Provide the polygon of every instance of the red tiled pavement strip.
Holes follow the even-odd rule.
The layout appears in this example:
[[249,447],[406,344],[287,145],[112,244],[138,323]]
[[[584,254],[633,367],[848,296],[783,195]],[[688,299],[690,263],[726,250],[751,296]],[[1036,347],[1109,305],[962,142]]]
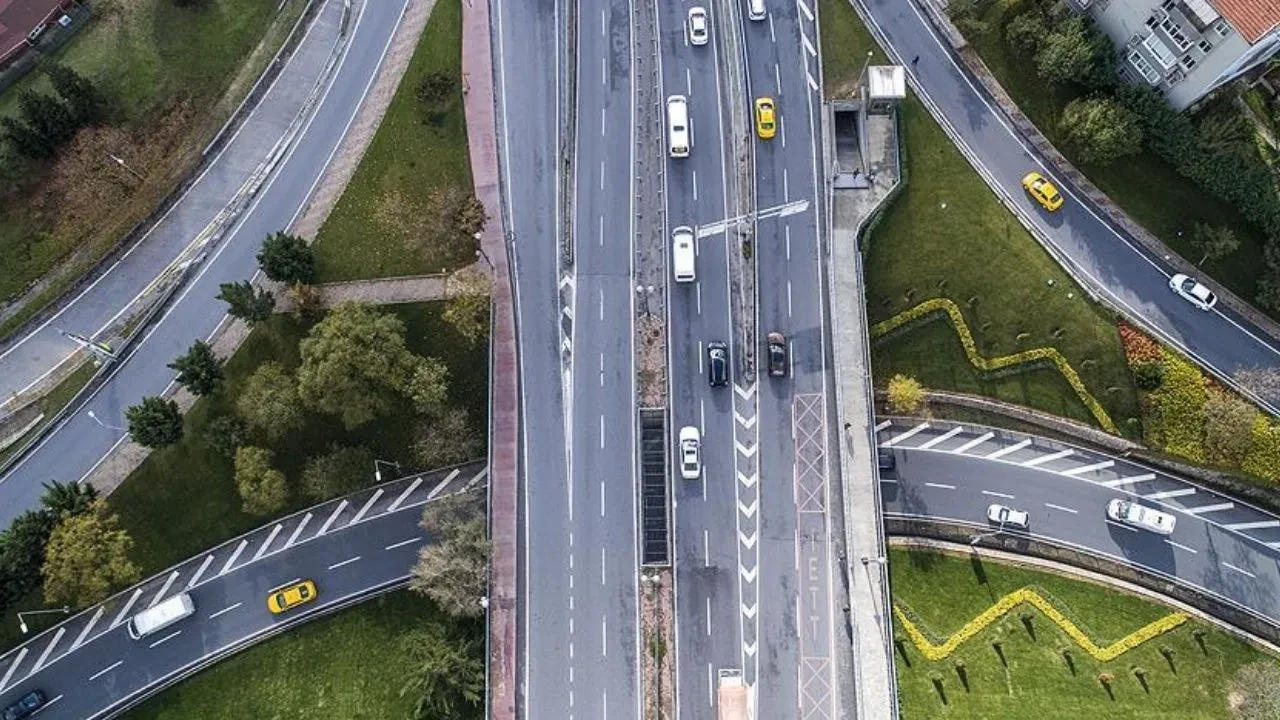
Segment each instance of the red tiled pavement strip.
[[462,67],[469,154],[476,195],[483,204],[488,217],[480,243],[494,268],[492,342],[490,489],[491,566],[489,616],[489,719],[494,720],[515,720],[517,674],[516,611],[518,398],[516,342],[504,223],[501,212],[488,0],[463,1]]

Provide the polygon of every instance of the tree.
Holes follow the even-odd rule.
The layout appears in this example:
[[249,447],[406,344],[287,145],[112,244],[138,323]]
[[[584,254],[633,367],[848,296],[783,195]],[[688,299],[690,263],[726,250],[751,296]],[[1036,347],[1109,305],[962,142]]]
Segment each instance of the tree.
[[309,407],[338,416],[348,429],[354,428],[389,410],[397,394],[408,394],[413,388],[413,377],[423,361],[407,349],[404,337],[404,325],[397,317],[379,312],[369,305],[349,302],[338,305],[320,322],[315,325],[300,346],[302,364],[298,372],[299,394]]
[[375,464],[373,454],[366,448],[335,445],[330,446],[327,452],[308,460],[302,473],[302,490],[309,498],[318,502],[350,493],[368,486],[372,477],[370,468]]
[[18,103],[24,123],[56,148],[73,136],[77,129],[77,124],[71,112],[63,102],[51,96],[30,90],[22,90],[18,96]]
[[1258,283],[1254,301],[1262,307],[1274,311],[1280,311],[1280,269],[1269,269]]
[[0,117],[0,128],[3,132],[3,137],[17,154],[32,159],[43,159],[53,157],[56,152],[56,146],[43,136],[24,123],[10,117]]
[[87,511],[98,497],[96,489],[88,483],[50,481],[43,484],[44,492],[41,498],[42,507],[54,521],[60,520],[72,515],[80,514]]
[[303,410],[295,380],[279,362],[270,361],[260,365],[247,381],[236,402],[237,412],[253,427],[263,432],[272,440],[278,439],[287,432],[300,428],[304,422]]
[[106,101],[94,84],[67,66],[53,62],[45,67],[45,71],[58,94],[66,103],[72,117],[78,126],[95,125],[102,121],[106,114]]
[[46,546],[55,523],[54,518],[46,511],[32,511],[28,510],[18,515],[0,535],[0,577],[4,577],[4,582],[0,582],[0,604],[6,605],[39,587],[41,580],[41,569],[44,562]]
[[438,410],[447,401],[448,383],[448,368],[443,362],[435,358],[428,357],[420,359],[405,389],[419,413],[430,414]]
[[892,413],[910,415],[919,412],[926,399],[926,392],[920,382],[913,377],[896,374],[889,381],[887,391],[888,405]]
[[454,217],[454,225],[460,236],[474,239],[483,229],[487,220],[486,210],[482,202],[473,194],[467,194],[460,202]]
[[128,558],[134,542],[125,530],[119,527],[118,518],[110,512],[104,500],[99,499],[84,513],[67,517],[56,525],[49,538],[42,570],[44,581],[44,598],[49,604],[83,608],[106,598],[112,591],[139,579],[139,570]]
[[1228,227],[1213,226],[1203,223],[1197,223],[1191,237],[1191,243],[1202,256],[1196,264],[1201,265],[1210,260],[1216,261],[1232,253],[1239,247],[1240,243],[1234,232]]
[[135,441],[148,448],[155,449],[176,443],[183,437],[183,425],[181,412],[173,400],[155,396],[143,398],[142,403],[128,408],[125,413],[130,433]]
[[277,232],[267,236],[256,258],[263,272],[270,280],[281,282],[310,284],[315,278],[315,258],[311,247],[303,238],[283,232]]
[[458,720],[477,716],[482,707],[485,696],[485,669],[483,653],[474,640],[451,637],[440,625],[433,623],[425,628],[412,630],[401,637],[401,642],[409,661],[405,670],[405,679],[400,691],[402,697],[409,694],[417,698],[412,714],[413,720]]
[[210,394],[220,387],[224,378],[221,362],[215,355],[211,346],[203,340],[196,340],[184,355],[177,358],[166,367],[178,371],[177,382],[195,395],[202,396]]
[[293,306],[292,317],[300,322],[311,322],[320,318],[323,314],[323,299],[319,290],[313,285],[302,283],[295,283],[289,286],[289,296]]
[[1273,720],[1280,716],[1280,666],[1273,660],[1262,660],[1245,665],[1238,670],[1231,685],[1232,693],[1240,698],[1240,703],[1234,710],[1235,720]]
[[248,280],[237,283],[221,283],[218,298],[228,304],[228,313],[234,317],[242,319],[251,324],[256,324],[264,321],[270,317],[274,309],[275,302],[274,295],[270,292],[260,288],[255,288]]
[[487,592],[489,544],[486,534],[486,518],[477,495],[458,493],[427,503],[420,524],[432,540],[420,550],[418,560],[412,571],[410,587],[432,599],[450,614],[459,617],[478,617],[484,611],[479,601]]
[[1077,149],[1080,159],[1086,163],[1104,165],[1122,157],[1136,153],[1141,149],[1141,130],[1133,113],[1111,99],[1103,97],[1092,97],[1073,100],[1064,108],[1060,124],[1069,143]]
[[1048,35],[1049,29],[1042,14],[1034,10],[1019,13],[1010,19],[1004,28],[1004,36],[1006,41],[1015,52],[1027,56],[1033,56]]
[[234,461],[234,470],[236,486],[241,497],[243,511],[252,515],[264,515],[277,512],[286,505],[288,490],[284,474],[271,466],[273,455],[271,451],[260,447],[246,446],[238,449]]
[[246,444],[248,440],[248,425],[244,420],[235,415],[221,415],[214,418],[206,425],[203,435],[205,446],[223,457],[233,458],[238,448]]
[[489,275],[475,266],[457,271],[449,278],[446,290],[448,296],[442,316],[450,324],[468,341],[473,344],[486,337],[489,331],[489,322],[491,283]]
[[1071,81],[1079,81],[1093,73],[1094,48],[1084,20],[1076,15],[1060,23],[1042,39],[1034,58],[1037,73],[1040,78],[1051,83],[1063,83]]
[[1228,392],[1211,387],[1207,393],[1205,409],[1205,448],[1208,460],[1224,466],[1237,467],[1242,463],[1252,444],[1252,430],[1259,414],[1254,407]]
[[444,408],[419,423],[415,430],[412,451],[419,466],[425,468],[436,468],[454,465],[477,458],[484,451],[483,442],[470,427],[466,410],[459,408]]

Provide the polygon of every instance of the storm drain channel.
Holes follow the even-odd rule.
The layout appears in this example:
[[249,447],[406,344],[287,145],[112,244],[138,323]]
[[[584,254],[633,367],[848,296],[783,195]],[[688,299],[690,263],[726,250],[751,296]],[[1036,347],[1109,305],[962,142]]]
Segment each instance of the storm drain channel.
[[665,566],[670,564],[670,516],[668,503],[666,417],[666,408],[640,408],[641,500],[642,566]]

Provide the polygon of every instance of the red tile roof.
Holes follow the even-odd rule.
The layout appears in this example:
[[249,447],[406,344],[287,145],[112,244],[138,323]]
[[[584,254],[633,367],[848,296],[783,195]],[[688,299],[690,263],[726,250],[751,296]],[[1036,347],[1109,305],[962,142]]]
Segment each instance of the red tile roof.
[[1255,43],[1280,23],[1280,0],[1212,0],[1221,14],[1250,44]]
[[57,10],[70,4],[70,0],[0,0],[0,63],[21,51],[27,34],[39,24],[49,18]]

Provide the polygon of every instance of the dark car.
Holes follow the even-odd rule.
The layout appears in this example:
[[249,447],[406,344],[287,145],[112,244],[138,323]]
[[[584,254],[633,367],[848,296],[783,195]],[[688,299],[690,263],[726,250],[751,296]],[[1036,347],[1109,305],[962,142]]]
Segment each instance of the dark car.
[[46,704],[46,696],[40,691],[33,691],[7,707],[0,716],[1,720],[20,720],[28,717]]
[[709,382],[712,387],[725,386],[729,384],[728,355],[728,346],[722,342],[710,342],[707,347],[707,357]]
[[787,369],[788,361],[785,335],[779,332],[772,332],[767,335],[768,355],[768,375],[775,377],[783,377],[787,375]]
[[896,468],[896,459],[890,450],[878,450],[878,468],[882,474],[890,474],[894,472]]

